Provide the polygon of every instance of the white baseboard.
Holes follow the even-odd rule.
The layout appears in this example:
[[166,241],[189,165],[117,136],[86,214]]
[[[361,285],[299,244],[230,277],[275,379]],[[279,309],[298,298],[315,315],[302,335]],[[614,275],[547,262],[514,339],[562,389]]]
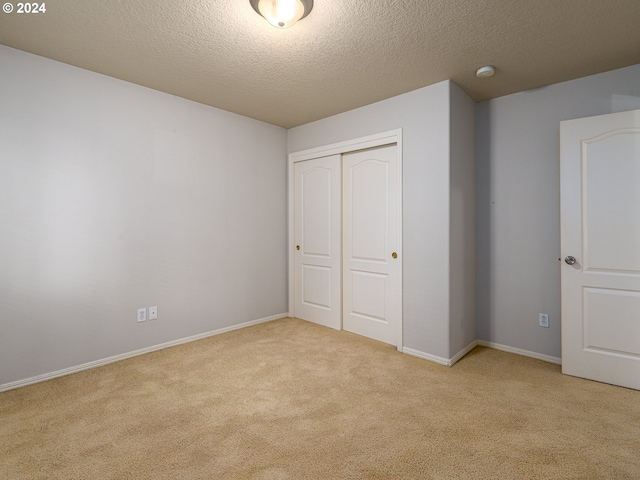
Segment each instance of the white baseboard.
[[[148,353],[183,344],[255,325],[289,317],[289,313],[280,314],[219,329],[133,351],[45,374],[0,385],[0,392],[6,391],[98,367]],[[433,355],[406,347],[402,347],[401,352],[445,366],[452,366],[477,346],[481,346],[529,357],[555,364],[561,365],[561,358],[551,356],[483,340],[475,340],[450,359]]]
[[426,353],[421,351],[416,350],[406,347],[402,347],[402,353],[403,353],[420,358],[442,365],[446,366],[450,366],[450,360],[445,358]]
[[288,317],[289,313],[284,313],[248,322],[203,333],[168,342],[110,357],[90,362],[76,366],[37,376],[0,385],[0,392],[6,391],[67,375],[102,366],[137,356],[171,347],[195,341],[236,330]]
[[521,349],[500,344],[492,342],[482,340],[478,340],[478,345],[481,346],[503,351],[510,353],[516,354],[533,358],[545,361],[551,363],[561,365],[562,362],[560,358]]
[[451,358],[450,363],[451,367],[453,365],[474,349],[478,345],[478,341],[474,340],[455,355]]
[[475,340],[472,342],[451,358],[448,359],[423,352],[406,347],[403,347],[401,351],[403,353],[437,363],[441,365],[448,366],[452,366],[478,345],[478,342]]

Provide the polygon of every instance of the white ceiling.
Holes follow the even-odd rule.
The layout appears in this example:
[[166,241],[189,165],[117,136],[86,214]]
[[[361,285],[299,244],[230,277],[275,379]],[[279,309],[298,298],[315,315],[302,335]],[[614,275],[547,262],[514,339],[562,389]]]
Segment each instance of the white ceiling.
[[[640,0],[315,0],[312,13],[290,29],[277,30],[256,14],[247,0],[50,0],[45,14],[0,14],[0,43],[5,45],[288,128],[316,120],[447,79],[458,83],[474,100],[479,101],[626,66],[640,63]],[[484,64],[496,65],[496,76],[478,80],[473,72]]]

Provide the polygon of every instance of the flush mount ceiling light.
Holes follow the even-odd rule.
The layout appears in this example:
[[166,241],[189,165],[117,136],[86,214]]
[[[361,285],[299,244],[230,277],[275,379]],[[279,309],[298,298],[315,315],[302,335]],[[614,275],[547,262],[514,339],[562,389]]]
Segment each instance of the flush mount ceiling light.
[[488,65],[490,66],[484,66],[477,69],[476,74],[477,78],[489,77],[493,76],[495,72],[495,68],[496,67]]
[[252,7],[271,24],[278,28],[287,28],[292,26],[299,20],[307,16],[313,7],[313,0],[250,0]]

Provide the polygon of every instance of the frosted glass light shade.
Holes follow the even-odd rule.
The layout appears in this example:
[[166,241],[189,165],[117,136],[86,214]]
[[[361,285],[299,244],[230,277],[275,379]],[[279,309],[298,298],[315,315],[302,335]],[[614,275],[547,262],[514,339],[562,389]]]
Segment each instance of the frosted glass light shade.
[[313,0],[249,0],[255,10],[271,24],[278,28],[287,28],[292,26],[299,20],[307,16],[313,5]]

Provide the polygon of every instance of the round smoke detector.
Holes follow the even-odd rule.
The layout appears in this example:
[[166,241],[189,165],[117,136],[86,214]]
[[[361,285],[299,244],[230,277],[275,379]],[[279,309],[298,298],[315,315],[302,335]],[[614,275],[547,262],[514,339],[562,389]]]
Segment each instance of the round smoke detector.
[[478,68],[476,72],[476,76],[479,78],[490,77],[494,75],[495,71],[495,67],[488,65],[490,66],[485,66]]

